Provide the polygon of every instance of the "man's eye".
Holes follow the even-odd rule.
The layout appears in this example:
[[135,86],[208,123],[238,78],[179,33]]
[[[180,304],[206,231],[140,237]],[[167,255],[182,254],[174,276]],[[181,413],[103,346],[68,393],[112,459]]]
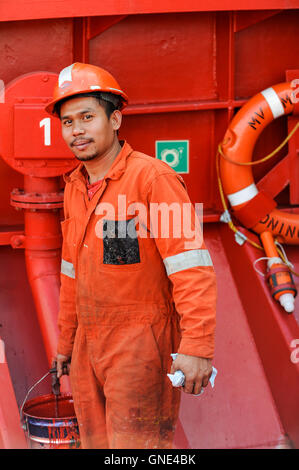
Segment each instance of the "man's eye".
[[72,122],[71,120],[66,120],[62,122],[64,123],[63,124],[66,126],[70,126]]
[[92,115],[88,114],[84,115],[83,118],[84,120],[88,120],[92,118]]

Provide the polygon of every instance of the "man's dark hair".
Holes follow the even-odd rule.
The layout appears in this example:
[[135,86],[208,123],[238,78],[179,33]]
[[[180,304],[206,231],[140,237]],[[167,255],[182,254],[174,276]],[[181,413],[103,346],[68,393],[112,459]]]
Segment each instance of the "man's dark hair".
[[54,112],[60,119],[60,113],[62,104],[69,100],[73,98],[82,97],[92,97],[96,98],[101,106],[103,107],[109,120],[111,115],[116,109],[120,109],[121,105],[121,98],[114,94],[105,92],[106,93],[96,92],[88,92],[85,93],[74,95],[67,97],[57,102],[54,106]]

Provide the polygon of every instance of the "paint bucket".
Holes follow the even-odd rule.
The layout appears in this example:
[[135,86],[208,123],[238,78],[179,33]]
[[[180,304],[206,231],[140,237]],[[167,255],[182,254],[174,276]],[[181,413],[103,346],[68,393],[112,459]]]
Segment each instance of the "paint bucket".
[[49,449],[57,448],[66,449],[74,449],[80,447],[80,443],[78,425],[74,409],[72,396],[69,394],[62,394],[58,396],[56,401],[55,395],[51,394],[34,398],[26,402],[22,409],[22,423],[28,442],[30,448]]

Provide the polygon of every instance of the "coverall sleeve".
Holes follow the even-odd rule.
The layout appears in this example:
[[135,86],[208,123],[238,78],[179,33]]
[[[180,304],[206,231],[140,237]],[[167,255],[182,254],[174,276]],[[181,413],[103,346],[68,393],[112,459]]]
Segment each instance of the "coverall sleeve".
[[[152,182],[148,192],[148,199],[150,206],[151,231],[156,230],[154,234],[156,245],[163,260],[165,268],[173,287],[173,299],[180,318],[180,325],[182,337],[178,352],[182,354],[208,358],[213,358],[214,352],[214,341],[216,321],[216,278],[211,258],[203,240],[199,219],[187,193],[183,179],[177,174],[170,173],[157,176]],[[159,221],[158,228],[153,226],[152,207],[157,207],[160,203],[164,204],[164,211]],[[167,232],[166,207],[172,208],[170,219],[169,236]]]
[[62,354],[67,356],[71,356],[77,327],[76,300],[76,284],[74,264],[74,255],[71,248],[72,243],[72,239],[75,235],[75,223],[74,218],[70,216],[67,203],[67,185],[65,187],[64,210],[65,220],[61,223],[63,239],[62,248],[61,273],[60,275],[61,283],[59,305],[58,326],[59,332],[57,351],[58,354]]

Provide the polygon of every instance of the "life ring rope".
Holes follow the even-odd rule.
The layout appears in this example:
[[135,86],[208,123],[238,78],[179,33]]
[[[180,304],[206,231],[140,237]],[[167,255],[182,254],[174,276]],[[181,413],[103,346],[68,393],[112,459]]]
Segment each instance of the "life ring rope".
[[[233,222],[227,205],[226,202],[223,188],[220,173],[220,157],[219,146],[222,144],[219,144],[218,149],[216,155],[216,164],[217,178],[219,191],[222,204],[224,211],[224,213],[228,215],[228,217],[227,221],[229,228],[236,234],[240,233],[239,232],[239,231]],[[253,246],[263,251],[263,247],[252,240],[250,238],[246,237],[246,241],[247,241]]]
[[[220,173],[220,156],[222,155],[219,150],[221,147],[221,143],[220,143],[217,150],[216,157],[216,166],[218,186],[219,191],[222,204],[224,210],[224,214],[227,214],[227,218],[226,222],[231,230],[236,234],[241,234],[233,222],[226,202],[223,188]],[[299,277],[299,273],[293,270],[284,252],[282,245],[274,238],[277,248],[277,252],[282,260],[288,267],[293,274]],[[271,154],[271,158],[274,155],[283,147],[296,131],[299,126],[299,122],[283,142],[272,152],[265,158],[270,159],[268,158]],[[260,250],[264,251],[263,247],[249,238],[242,234],[244,241],[246,241],[256,248]],[[263,163],[261,162],[266,160],[260,159],[259,163]],[[279,248],[280,245],[282,249]]]
[[223,142],[219,143],[218,147],[218,151],[219,153],[224,159],[233,164],[243,166],[250,166],[257,165],[269,160],[277,154],[287,143],[298,129],[299,127],[299,121],[284,140],[276,149],[266,156],[260,159],[255,161],[245,162],[241,162],[231,159],[225,155],[222,149],[222,144],[226,142]]

